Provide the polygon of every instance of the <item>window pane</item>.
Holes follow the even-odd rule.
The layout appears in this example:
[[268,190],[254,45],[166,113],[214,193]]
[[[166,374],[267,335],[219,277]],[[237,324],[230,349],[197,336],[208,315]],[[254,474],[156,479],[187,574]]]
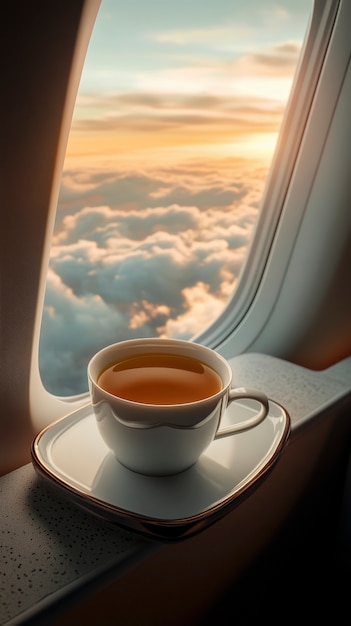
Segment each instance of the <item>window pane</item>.
[[166,3],[162,0],[131,0],[127,3],[103,0],[93,33],[79,89],[65,161],[50,260],[40,342],[40,370],[44,386],[56,395],[72,395],[87,390],[86,363],[94,352],[108,343],[135,337],[160,336],[190,338],[204,329],[220,314],[234,288],[256,222],[260,201],[311,8],[304,0],[275,2],[220,0],[209,4],[200,0]]

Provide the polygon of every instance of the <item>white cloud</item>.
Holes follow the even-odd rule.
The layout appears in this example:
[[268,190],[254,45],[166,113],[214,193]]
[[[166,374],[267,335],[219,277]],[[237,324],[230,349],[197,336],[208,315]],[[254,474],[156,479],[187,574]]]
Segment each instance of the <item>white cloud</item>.
[[219,315],[223,309],[223,299],[217,297],[210,293],[209,287],[205,283],[199,282],[193,287],[184,289],[182,294],[186,302],[187,308],[186,312],[173,319],[168,319],[164,327],[159,329],[160,336],[165,337],[175,337],[187,339],[192,336],[196,335],[200,329],[205,329],[213,319]]

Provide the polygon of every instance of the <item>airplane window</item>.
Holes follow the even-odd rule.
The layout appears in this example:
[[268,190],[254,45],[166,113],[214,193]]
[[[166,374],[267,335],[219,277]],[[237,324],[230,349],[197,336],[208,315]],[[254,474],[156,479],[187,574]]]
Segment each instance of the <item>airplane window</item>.
[[208,4],[198,0],[167,3],[157,0],[131,0],[127,3],[103,0],[91,39],[80,84],[66,154],[52,242],[41,331],[39,360],[42,382],[49,392],[63,397],[87,391],[86,363],[94,352],[108,343],[135,337],[166,336],[189,339],[213,323],[234,290],[256,222],[265,183],[312,6],[304,0],[283,0],[276,2],[221,0]]

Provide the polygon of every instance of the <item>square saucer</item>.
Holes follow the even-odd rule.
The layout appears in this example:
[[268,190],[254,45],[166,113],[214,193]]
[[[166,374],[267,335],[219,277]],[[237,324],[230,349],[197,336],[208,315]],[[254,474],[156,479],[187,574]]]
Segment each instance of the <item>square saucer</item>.
[[[230,510],[258,484],[262,481],[278,458],[290,434],[290,419],[283,407],[270,400],[268,416],[257,426],[249,430],[213,441],[194,466],[176,475],[160,477],[146,476],[129,470],[117,461],[100,436],[91,405],[86,405],[46,427],[35,438],[32,445],[32,463],[40,475],[65,492],[76,504],[105,519],[158,540],[175,541],[197,533],[216,521]],[[221,423],[221,427],[248,417],[255,409],[249,399],[231,403]]]

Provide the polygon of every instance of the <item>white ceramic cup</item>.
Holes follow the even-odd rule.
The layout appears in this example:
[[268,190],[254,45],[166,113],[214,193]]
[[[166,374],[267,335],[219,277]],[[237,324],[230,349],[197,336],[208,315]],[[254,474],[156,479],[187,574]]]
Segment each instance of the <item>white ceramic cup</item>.
[[[88,379],[92,405],[100,434],[119,462],[129,469],[146,475],[170,475],[186,470],[196,462],[213,440],[247,430],[259,424],[267,416],[269,409],[268,400],[265,394],[255,389],[239,388],[231,389],[232,371],[227,361],[214,350],[190,341],[172,339],[150,338],[124,341],[107,346],[94,355],[88,365]],[[222,388],[211,396],[197,401],[180,404],[149,404],[127,400],[104,390],[97,382],[102,371],[112,364],[133,356],[148,353],[175,354],[194,358],[215,370],[222,381]],[[258,411],[244,420],[223,429],[219,429],[222,416],[230,402],[243,399],[252,399],[258,403]],[[134,376],[138,376],[137,368]]]

